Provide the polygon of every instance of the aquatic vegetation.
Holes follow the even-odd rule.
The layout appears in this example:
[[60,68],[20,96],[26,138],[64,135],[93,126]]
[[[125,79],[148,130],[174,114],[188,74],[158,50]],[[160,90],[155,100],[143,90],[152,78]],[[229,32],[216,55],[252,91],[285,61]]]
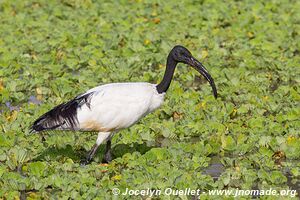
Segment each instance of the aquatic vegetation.
[[[113,187],[125,192],[126,188],[135,189],[163,189],[168,188],[183,189],[188,188],[206,191],[213,189],[253,189],[299,189],[300,165],[300,122],[299,118],[300,48],[300,2],[291,0],[271,1],[184,1],[180,2],[146,1],[118,1],[96,2],[88,0],[56,1],[14,1],[0,2],[0,198],[10,199],[27,197],[33,199],[45,198],[74,199],[113,199]],[[102,145],[92,164],[82,167],[79,163],[96,139],[97,133],[48,132],[41,134],[29,134],[29,125],[39,116],[54,106],[102,83],[143,81],[157,83],[161,80],[165,68],[166,56],[175,43],[184,45],[208,68],[215,81],[220,96],[216,100],[211,94],[211,87],[195,70],[179,65],[163,106],[158,110],[142,119],[138,124],[117,134],[113,139],[114,161],[108,165],[100,164],[104,149]],[[205,194],[201,194],[201,199],[212,198]],[[114,198],[132,198],[119,195]],[[160,196],[160,198],[176,198],[171,196]],[[190,199],[180,195],[178,198]]]

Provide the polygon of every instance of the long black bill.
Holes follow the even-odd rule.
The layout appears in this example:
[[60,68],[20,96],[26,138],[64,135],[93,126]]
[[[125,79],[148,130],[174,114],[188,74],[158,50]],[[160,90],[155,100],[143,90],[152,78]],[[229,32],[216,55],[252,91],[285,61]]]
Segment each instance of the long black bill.
[[205,77],[211,86],[212,88],[214,97],[217,98],[217,90],[213,79],[207,70],[202,64],[202,63],[197,60],[196,59],[192,57],[190,62],[189,65],[190,65],[194,68]]

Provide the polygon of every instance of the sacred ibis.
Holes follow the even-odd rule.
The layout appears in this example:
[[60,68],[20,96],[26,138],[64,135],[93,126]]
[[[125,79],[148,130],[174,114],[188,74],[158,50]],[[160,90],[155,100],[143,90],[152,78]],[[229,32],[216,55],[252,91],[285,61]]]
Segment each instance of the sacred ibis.
[[31,127],[32,131],[37,132],[52,130],[90,131],[99,133],[96,142],[88,154],[86,160],[86,164],[91,161],[100,144],[106,141],[106,147],[103,162],[109,162],[112,160],[111,151],[111,140],[114,134],[122,129],[127,128],[134,124],[144,116],[158,108],[163,103],[164,97],[171,83],[177,63],[184,63],[191,66],[204,76],[210,84],[212,88],[214,97],[217,98],[217,90],[213,79],[204,66],[197,60],[193,57],[189,50],[182,46],[176,45],[170,52],[167,59],[166,69],[162,81],[158,84],[153,84],[145,82],[119,83],[112,83],[103,85],[93,88],[69,101],[61,104],[44,114],[35,121]]

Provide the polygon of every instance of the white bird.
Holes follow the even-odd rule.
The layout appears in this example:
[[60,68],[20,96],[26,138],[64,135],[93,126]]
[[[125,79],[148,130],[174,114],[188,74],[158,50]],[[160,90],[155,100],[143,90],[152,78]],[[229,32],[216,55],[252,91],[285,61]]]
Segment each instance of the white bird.
[[122,129],[130,127],[146,115],[160,107],[164,100],[164,96],[170,85],[177,63],[184,63],[190,65],[204,76],[210,84],[213,90],[214,97],[217,98],[217,91],[213,79],[203,65],[192,56],[192,55],[185,47],[177,45],[170,52],[167,58],[167,63],[165,73],[162,81],[158,84],[153,84],[144,82],[122,83],[112,83],[98,86],[84,93],[65,103],[60,104],[37,119],[32,125],[31,130],[35,132],[39,132],[47,130],[60,130],[83,131],[89,131],[98,132],[98,136],[95,144],[88,154],[85,163],[90,163],[100,144],[107,141],[103,162],[109,162],[112,160],[111,151],[111,140],[114,134]]

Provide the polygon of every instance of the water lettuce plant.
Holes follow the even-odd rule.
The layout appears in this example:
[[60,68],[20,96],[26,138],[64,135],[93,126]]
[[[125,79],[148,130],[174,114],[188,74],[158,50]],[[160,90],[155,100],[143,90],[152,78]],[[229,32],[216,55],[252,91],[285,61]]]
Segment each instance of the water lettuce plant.
[[[299,108],[300,58],[299,54],[300,44],[300,2],[292,0],[250,1],[220,1],[210,0],[170,2],[146,0],[117,1],[65,0],[57,1],[5,0],[0,2],[0,189],[0,198],[7,199],[71,199],[140,199],[146,196],[114,196],[112,192],[114,187],[123,192],[127,189],[161,189],[170,188],[179,189],[192,188],[206,192],[212,189],[293,189],[299,192],[300,162],[300,112]],[[79,162],[94,143],[96,133],[46,132],[40,135],[30,135],[28,128],[33,120],[54,106],[65,101],[86,90],[102,83],[143,81],[155,83],[162,78],[165,67],[165,58],[168,52],[176,44],[183,44],[207,67],[214,78],[220,97],[214,100],[209,86],[205,80],[189,68],[178,66],[175,77],[162,108],[141,120],[139,124],[121,132],[113,138],[114,160],[110,165],[100,165],[104,148],[95,156],[95,161],[85,167],[80,167]],[[155,197],[162,199],[191,199],[189,195]],[[202,193],[200,199],[230,198],[234,197],[212,196]],[[279,199],[283,196],[261,196],[262,199]],[[242,196],[248,200],[252,196]]]

